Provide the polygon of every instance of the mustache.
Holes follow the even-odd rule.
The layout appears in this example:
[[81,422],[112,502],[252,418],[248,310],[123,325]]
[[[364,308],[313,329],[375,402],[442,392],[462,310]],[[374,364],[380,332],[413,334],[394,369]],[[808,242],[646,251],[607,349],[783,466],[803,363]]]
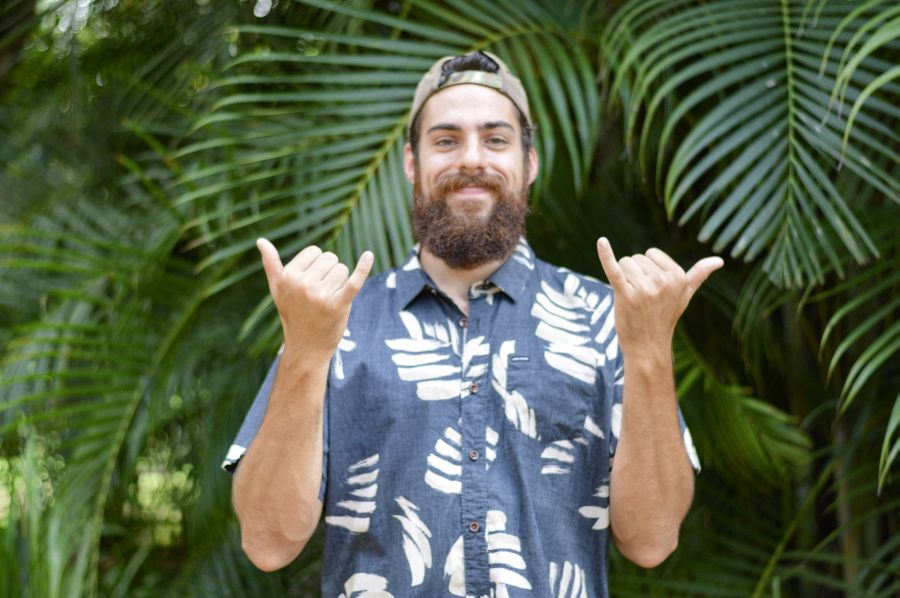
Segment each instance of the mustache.
[[436,180],[436,191],[439,196],[465,188],[470,186],[481,187],[495,193],[498,197],[502,196],[506,188],[506,184],[502,176],[496,174],[482,173],[475,174],[453,173],[443,175]]

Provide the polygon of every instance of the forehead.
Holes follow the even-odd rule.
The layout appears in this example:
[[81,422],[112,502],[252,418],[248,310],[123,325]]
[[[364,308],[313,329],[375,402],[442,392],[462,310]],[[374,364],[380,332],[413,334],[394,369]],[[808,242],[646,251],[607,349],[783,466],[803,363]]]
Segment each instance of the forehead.
[[461,84],[445,88],[432,95],[423,106],[422,110],[420,130],[424,133],[433,124],[454,124],[463,128],[476,127],[487,122],[504,121],[512,125],[518,133],[520,125],[515,106],[509,98],[494,89],[480,85],[468,84]]

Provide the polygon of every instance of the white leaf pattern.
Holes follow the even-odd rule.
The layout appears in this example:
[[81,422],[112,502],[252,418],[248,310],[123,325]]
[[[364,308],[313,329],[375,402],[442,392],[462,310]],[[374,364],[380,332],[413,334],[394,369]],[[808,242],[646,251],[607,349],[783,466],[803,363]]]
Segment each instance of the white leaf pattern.
[[449,427],[444,430],[442,437],[439,437],[434,446],[433,452],[426,457],[427,465],[424,480],[431,488],[447,494],[460,494],[462,486],[461,477],[461,436],[456,429]]
[[534,261],[534,255],[530,248],[523,238],[520,238],[512,256],[515,261],[525,266],[529,270],[534,270],[535,266]]
[[689,429],[685,428],[683,435],[683,441],[691,464],[696,472],[699,473],[702,469],[697,452],[692,439]]
[[387,587],[388,583],[386,578],[374,574],[366,573],[355,573],[344,583],[344,590],[337,598],[393,598],[393,595],[387,591]]
[[565,560],[562,566],[561,572],[559,565],[555,562],[551,562],[549,566],[549,581],[551,594],[553,598],[586,598],[590,595],[587,583],[587,578],[585,570],[578,565]]
[[592,496],[601,499],[598,504],[590,505],[584,505],[578,509],[579,514],[586,518],[595,520],[592,526],[592,530],[606,530],[609,526],[609,484],[601,484]]
[[409,338],[386,339],[387,346],[395,352],[392,357],[402,381],[416,381],[418,399],[423,400],[446,400],[460,397],[460,378],[461,370],[453,358],[454,354],[459,355],[460,343],[456,327],[449,321],[444,325],[437,323],[422,323],[409,311],[400,311],[399,316],[409,335]]
[[531,438],[538,439],[536,415],[533,409],[529,407],[524,397],[516,390],[508,391],[507,386],[507,366],[509,358],[515,351],[515,340],[509,340],[502,343],[498,352],[493,355],[492,364],[492,386],[503,401],[506,418],[520,432]]
[[622,418],[622,403],[614,404],[611,411],[611,434],[614,439],[618,439],[620,434]]
[[[608,357],[607,353],[598,351],[592,342],[600,340],[591,338],[591,326],[600,318],[611,313],[612,302],[608,294],[602,302],[597,292],[588,292],[581,283],[581,279],[572,272],[566,276],[561,293],[546,281],[541,281],[541,292],[537,293],[530,314],[539,320],[534,334],[548,343],[544,355],[546,362],[552,367],[587,384],[594,385],[596,378],[596,368],[605,364]],[[615,344],[615,337],[605,339],[607,346]],[[563,268],[560,272],[569,272]]]
[[417,382],[417,397],[422,400],[445,400],[468,397],[471,393],[469,389],[471,382],[483,376],[487,370],[486,358],[490,348],[482,336],[466,340],[462,346],[456,326],[448,319],[446,324],[421,322],[408,311],[400,311],[399,316],[409,334],[408,338],[389,339],[385,341],[388,347],[395,351],[392,357],[401,380]]
[[571,473],[571,466],[575,461],[575,452],[576,448],[572,442],[577,442],[578,439],[564,440],[555,441],[546,446],[542,452],[541,458],[544,462],[541,470],[541,474],[548,475],[559,475]]
[[[494,586],[490,594],[496,598],[508,598],[508,586],[529,590],[533,588],[523,573],[528,567],[521,553],[521,543],[518,537],[508,532],[506,528],[507,516],[500,510],[488,510],[486,520],[486,540],[488,551],[489,575]],[[452,546],[446,558],[444,568],[444,578],[449,577],[448,592],[455,596],[465,596],[465,581],[463,536],[460,536]]]
[[345,329],[343,336],[339,343],[334,359],[334,365],[335,375],[337,379],[342,380],[344,379],[344,372],[343,367],[342,352],[348,352],[354,350],[356,347],[356,343],[349,338],[351,333],[349,329]]
[[[376,510],[377,478],[380,470],[376,468],[379,460],[379,455],[375,454],[353,464],[348,467],[344,485],[352,487],[349,494],[355,498],[338,501],[335,510],[340,509],[348,514],[330,514],[325,517],[326,524],[343,527],[355,533],[364,533],[368,531],[370,522],[370,515]],[[371,500],[357,500],[361,498]]]
[[[435,443],[433,451],[426,458],[427,465],[424,479],[427,484],[434,489],[447,494],[460,494],[462,487],[462,457],[461,446],[462,438],[458,430],[448,426]],[[497,457],[495,449],[499,436],[492,428],[486,426],[485,435],[485,468]]]
[[507,517],[501,510],[489,510],[486,519],[486,538],[488,549],[488,559],[490,567],[490,579],[495,585],[495,598],[508,598],[507,586],[530,590],[532,586],[526,577],[522,574],[527,568],[526,562],[521,555],[521,543],[518,537],[506,531]]
[[403,534],[403,548],[411,573],[411,586],[417,586],[423,582],[426,569],[430,569],[432,565],[432,556],[430,544],[431,532],[418,515],[418,507],[403,496],[394,499],[403,511],[403,515],[394,515],[393,517],[401,522]]
[[463,537],[459,536],[452,546],[445,560],[443,575],[445,579],[449,576],[448,589],[449,593],[454,596],[465,596],[464,550],[463,543]]
[[489,469],[491,464],[496,458],[496,448],[499,438],[499,434],[488,425],[485,432],[486,443],[485,450],[485,468]]
[[593,419],[590,415],[585,417],[584,428],[586,431],[592,435],[602,439],[604,438],[604,433],[600,427]]

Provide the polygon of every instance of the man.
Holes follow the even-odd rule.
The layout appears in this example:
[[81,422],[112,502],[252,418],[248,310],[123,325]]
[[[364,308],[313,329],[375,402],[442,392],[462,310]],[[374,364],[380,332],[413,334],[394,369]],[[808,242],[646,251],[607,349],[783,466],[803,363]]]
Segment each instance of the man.
[[611,526],[619,551],[643,567],[656,566],[676,548],[679,527],[692,499],[695,457],[675,400],[670,344],[675,325],[697,287],[723,262],[718,258],[703,259],[686,273],[657,248],[617,261],[608,242],[600,238],[596,249],[611,286],[537,260],[522,235],[528,188],[539,172],[527,100],[521,84],[494,55],[480,53],[438,61],[418,85],[411,112],[404,171],[414,187],[414,228],[419,244],[403,266],[365,281],[374,257],[365,251],[352,274],[334,255],[309,246],[284,266],[273,244],[260,239],[259,250],[284,331],[284,345],[225,462],[236,471],[233,494],[245,552],[260,569],[275,570],[293,561],[313,534],[325,505],[326,541],[322,586],[323,596],[606,596],[608,530]]

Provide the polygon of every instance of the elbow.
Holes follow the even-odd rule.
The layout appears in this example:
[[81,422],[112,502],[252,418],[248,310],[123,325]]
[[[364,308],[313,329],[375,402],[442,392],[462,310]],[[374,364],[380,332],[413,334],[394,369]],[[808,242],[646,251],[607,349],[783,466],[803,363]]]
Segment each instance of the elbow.
[[660,542],[638,546],[619,547],[622,554],[631,561],[642,568],[649,569],[655,568],[661,564],[674,552],[677,547],[678,542],[677,537],[669,542]]
[[272,572],[283,568],[295,560],[305,546],[306,542],[291,542],[281,539],[266,538],[262,540],[253,538],[251,535],[242,533],[241,545],[244,552],[248,558],[256,567],[265,572]]

